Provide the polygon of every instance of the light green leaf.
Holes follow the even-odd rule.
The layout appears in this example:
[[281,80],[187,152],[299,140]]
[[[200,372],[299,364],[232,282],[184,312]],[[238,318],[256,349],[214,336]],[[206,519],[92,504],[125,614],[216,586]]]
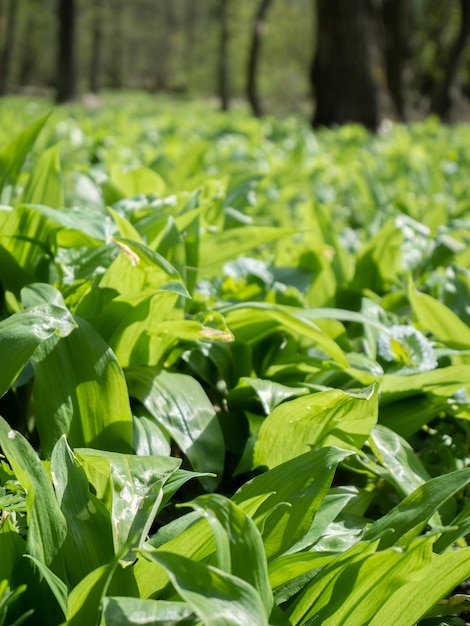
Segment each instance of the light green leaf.
[[200,276],[204,276],[216,273],[221,263],[236,258],[242,253],[267,243],[292,234],[296,231],[285,229],[266,226],[245,226],[243,227],[230,229],[213,233],[207,232],[201,237],[199,251],[199,256]]
[[201,513],[208,521],[214,534],[216,549],[215,555],[218,560],[219,568],[250,583],[259,593],[268,617],[273,607],[273,597],[268,578],[266,558],[262,538],[253,520],[249,517],[234,503],[218,494],[202,495],[188,505]]
[[430,518],[443,503],[466,486],[470,481],[470,467],[435,477],[421,485],[417,488],[400,503],[385,515],[373,523],[365,532],[364,539],[370,541],[379,539],[381,549],[394,545],[403,546],[422,531]]
[[430,332],[440,341],[452,348],[459,350],[465,350],[470,348],[470,328],[454,313],[446,306],[432,297],[426,294],[418,292],[411,282],[408,294],[415,315],[420,325],[426,330]]
[[50,478],[36,453],[24,437],[19,433],[11,429],[6,421],[0,417],[0,446],[12,467],[18,480],[27,493],[26,499],[28,523],[27,546],[27,553],[49,566],[59,551],[65,539],[67,531],[66,522],[57,502]]
[[[332,447],[323,447],[293,458],[254,478],[240,488],[233,497],[233,501],[249,514],[255,521],[269,514],[265,520],[262,535],[268,560],[286,552],[302,538],[310,527],[314,516],[320,507],[326,495],[334,475],[337,465],[352,452]],[[265,496],[264,502],[259,503],[260,496]],[[252,511],[252,501],[258,503]]]
[[[54,447],[51,458],[51,472],[58,502],[62,512],[67,522],[67,536],[62,549],[62,557],[67,566],[68,583],[69,587],[74,587],[87,575],[97,568],[110,562],[114,556],[114,550],[112,536],[111,517],[103,504],[90,490],[90,486],[85,472],[77,466],[73,452],[69,447],[63,435]],[[82,549],[85,544],[87,549]]]
[[170,477],[178,468],[182,461],[171,457],[159,456],[138,457],[130,454],[121,454],[96,450],[78,449],[76,452],[80,461],[97,469],[103,467],[105,474],[101,479],[109,483],[111,492],[111,500],[108,504],[110,509],[115,552],[121,552],[125,545],[129,547],[129,553],[120,558],[132,562],[135,558],[133,550],[143,544],[162,502],[164,485]]
[[64,206],[64,199],[61,175],[60,159],[58,146],[56,145],[43,152],[39,158],[30,176],[21,198],[22,202],[26,204],[42,204],[54,208],[60,208]]
[[187,603],[158,600],[154,600],[122,597],[106,597],[103,602],[103,616],[105,626],[124,626],[143,625],[147,624],[150,626],[196,626],[200,623],[199,619],[195,616],[191,608]]
[[179,555],[161,551],[144,551],[145,557],[154,560],[165,568],[173,584],[180,595],[192,608],[206,626],[264,626],[268,626],[268,622],[260,596],[253,587],[241,579],[228,574],[209,565],[188,559]]
[[423,617],[443,598],[452,592],[458,585],[470,576],[470,547],[459,550],[450,550],[440,556],[430,552],[428,557],[430,561],[428,567],[419,572],[420,576],[414,576],[407,584],[403,585],[392,594],[383,591],[381,599],[381,605],[370,622],[370,626],[381,626],[392,623],[396,626],[408,626],[416,624]]
[[66,434],[71,446],[87,446],[124,451],[132,451],[132,417],[124,375],[113,353],[88,323],[77,318],[77,328],[59,342],[45,341],[34,355],[33,362],[35,377],[33,390],[34,394],[37,426],[44,454],[50,454],[54,445],[61,435]]
[[[171,436],[188,458],[195,471],[210,472],[221,475],[224,462],[224,445],[222,433],[213,407],[200,384],[191,376],[163,371],[156,374],[150,369],[142,369],[127,370],[126,375],[130,395],[138,399]],[[201,482],[208,488],[215,487],[216,480],[202,477]]]
[[293,334],[307,338],[327,355],[344,367],[349,367],[344,353],[339,345],[313,322],[295,308],[267,303],[247,303],[232,306],[221,310],[225,317],[228,326],[234,334],[236,339],[252,343],[266,337],[279,328]]
[[358,393],[348,393],[338,389],[320,392],[286,402],[277,407],[262,423],[255,447],[254,460],[255,466],[266,466],[271,468],[305,452],[310,447],[316,447],[334,445],[348,449],[357,450],[361,448],[376,423],[378,413],[377,390],[376,386],[371,386]]
[[64,337],[73,331],[75,325],[68,311],[54,305],[43,304],[16,313],[0,322],[0,351],[3,361],[3,365],[0,369],[0,396],[4,395],[38,347],[44,342],[55,343],[60,337]]
[[387,468],[390,480],[395,484],[402,494],[407,495],[411,493],[422,484],[431,478],[414,451],[407,441],[391,430],[378,423],[373,429],[371,433],[370,442],[376,455],[381,463]]
[[25,555],[25,557],[33,561],[41,574],[45,579],[60,607],[65,617],[67,609],[68,589],[64,581],[55,574],[43,563],[30,555]]
[[7,184],[15,184],[27,155],[28,155],[50,114],[46,114],[27,127],[16,137],[0,151],[0,193]]

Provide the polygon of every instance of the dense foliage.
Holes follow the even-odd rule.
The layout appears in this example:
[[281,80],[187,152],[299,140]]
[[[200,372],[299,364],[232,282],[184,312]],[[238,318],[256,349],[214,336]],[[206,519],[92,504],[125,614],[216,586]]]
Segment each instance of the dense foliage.
[[0,623],[61,624],[182,624],[403,626],[466,623],[459,617],[469,600],[462,585],[470,575],[470,554],[465,539],[470,530],[470,408],[468,398],[470,374],[470,231],[469,128],[444,128],[434,120],[409,126],[385,126],[378,137],[352,126],[315,134],[297,119],[256,121],[239,114],[226,117],[207,109],[134,97],[90,113],[77,106],[47,115],[45,104],[12,99],[1,102],[0,155],[0,394],[0,510]]

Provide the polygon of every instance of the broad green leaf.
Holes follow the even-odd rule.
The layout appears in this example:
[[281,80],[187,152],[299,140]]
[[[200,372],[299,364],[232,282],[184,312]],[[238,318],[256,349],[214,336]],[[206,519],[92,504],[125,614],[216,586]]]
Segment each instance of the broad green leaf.
[[[146,167],[138,167],[124,171],[117,165],[110,167],[110,175],[109,184],[112,188],[114,195],[108,193],[107,204],[113,204],[118,199],[130,197],[140,194],[155,194],[159,196],[163,195],[165,191],[165,183],[161,177],[154,171]],[[103,188],[107,189],[106,184]]]
[[225,317],[227,324],[237,339],[251,343],[271,334],[275,330],[280,329],[311,340],[323,352],[344,367],[348,367],[348,363],[344,354],[339,345],[313,322],[305,318],[296,308],[266,303],[247,303],[229,307],[221,311]]
[[465,350],[470,348],[470,328],[454,313],[446,306],[429,295],[418,292],[411,283],[409,289],[409,298],[415,315],[421,327],[430,332],[440,341],[446,345],[457,350]]
[[2,556],[0,563],[0,580],[11,580],[12,572],[14,568],[25,551],[26,547],[24,539],[20,535],[17,529],[16,530],[10,514],[2,520],[0,527],[0,553]]
[[[354,589],[354,584],[357,578],[353,573],[359,569],[361,563],[367,562],[367,557],[374,554],[377,546],[377,542],[360,542],[351,547],[344,553],[325,563],[319,573],[307,584],[290,604],[287,612],[293,626],[309,623],[311,617],[315,619],[319,609],[318,603],[328,603],[331,599],[337,607],[336,598],[344,600]],[[329,616],[325,608],[325,614],[317,616],[320,624]],[[345,582],[338,583],[338,579],[342,576]],[[336,584],[337,592],[334,596],[332,595]]]
[[391,285],[397,284],[400,275],[403,271],[402,256],[403,233],[395,224],[394,220],[390,220],[362,247],[357,258],[355,274],[351,285],[358,291],[369,289],[377,293],[381,294],[388,290]]
[[216,549],[215,554],[219,568],[250,583],[259,593],[268,617],[273,607],[273,598],[268,578],[266,558],[262,538],[253,520],[249,517],[234,503],[218,494],[203,495],[188,504],[202,514],[208,521],[214,534]]
[[305,586],[307,576],[313,578],[324,567],[333,561],[336,555],[310,551],[291,554],[287,554],[277,558],[272,561],[269,566],[269,579],[276,601],[280,603],[285,601],[294,595]]
[[255,447],[254,460],[255,466],[266,466],[271,468],[305,452],[310,448],[333,445],[354,450],[360,449],[366,440],[377,421],[378,409],[376,385],[356,393],[337,390],[323,391],[286,402],[274,409],[261,426]]
[[73,588],[68,597],[67,610],[67,626],[82,626],[86,624],[94,625],[98,623],[101,611],[101,604],[109,586],[117,565],[117,559],[108,564],[100,567],[92,571]]
[[0,369],[0,396],[4,395],[38,347],[45,342],[54,343],[61,337],[65,337],[73,331],[75,324],[68,311],[55,305],[41,304],[14,314],[4,320],[0,321],[0,351],[3,361],[3,365]]
[[67,609],[68,589],[64,581],[55,574],[43,563],[37,559],[29,555],[24,555],[33,561],[50,588],[62,611],[65,618]]
[[161,551],[144,551],[145,557],[156,561],[166,569],[173,584],[180,595],[192,608],[206,626],[252,626],[256,624],[260,626],[268,626],[268,620],[260,596],[253,587],[243,580],[204,563],[200,563],[172,553]]
[[[130,395],[138,399],[169,434],[187,456],[195,471],[212,472],[220,476],[223,470],[224,458],[224,446],[222,433],[213,407],[200,384],[191,376],[163,371],[156,374],[153,370],[141,368],[127,371],[126,376]],[[204,478],[200,481],[208,488],[215,486],[215,479]]]
[[28,524],[28,530],[26,547],[29,554],[49,566],[61,548],[66,536],[67,530],[66,522],[57,502],[50,478],[36,453],[31,446],[21,434],[11,429],[6,421],[0,417],[0,445],[2,450],[12,467],[18,480],[27,493],[26,500]]
[[431,477],[424,467],[416,454],[406,440],[382,425],[378,424],[373,428],[370,438],[370,442],[376,455],[388,471],[390,480],[395,484],[402,494],[407,495],[411,493],[422,484],[430,479]]
[[55,208],[60,208],[64,206],[64,199],[61,175],[60,159],[58,146],[56,145],[44,151],[38,160],[29,178],[21,198],[22,202],[26,204],[40,204]]
[[206,232],[201,238],[199,252],[199,258],[200,276],[209,275],[217,271],[221,263],[234,258],[246,251],[288,235],[292,235],[294,231],[285,229],[266,226],[245,226],[243,227],[230,229],[213,233]]
[[[368,623],[385,624],[397,623],[393,621],[377,621],[377,613],[383,608],[384,598],[389,598],[409,583],[414,586],[416,580],[423,579],[429,581],[429,567],[432,556],[432,540],[427,539],[414,542],[403,551],[390,549],[372,554],[359,554],[348,562],[341,563],[342,567],[335,567],[335,561],[325,568],[325,574],[331,572],[335,574],[325,581],[322,571],[302,593],[296,609],[291,617],[295,624],[306,623],[312,619],[328,626],[347,623],[353,626],[361,626]],[[405,621],[400,623],[411,625],[415,623],[406,614]],[[298,608],[305,607],[310,602],[307,612],[302,615]],[[403,606],[395,605],[398,615]]]
[[[49,282],[50,259],[55,255],[57,233],[60,227],[35,207],[20,205],[10,210],[0,211],[0,277],[5,288],[10,290],[16,295],[24,285],[35,282]],[[48,209],[53,213],[53,209]]]
[[113,353],[96,332],[86,321],[76,318],[77,328],[59,342],[45,341],[35,353],[33,359],[34,375],[34,395],[37,426],[44,454],[50,454],[54,445],[61,435],[66,434],[71,447],[86,446],[123,451],[132,451],[132,418],[124,375]]
[[448,398],[454,393],[463,387],[467,385],[470,378],[470,365],[453,365],[426,372],[407,376],[387,375],[383,376],[380,384],[381,394],[380,402],[381,406],[386,406],[399,400],[408,398],[425,393],[430,393]]
[[[293,458],[254,478],[240,488],[233,497],[233,501],[249,514],[255,521],[269,513],[264,523],[262,534],[268,560],[286,552],[302,538],[310,527],[314,516],[320,507],[327,493],[338,464],[352,453],[350,451],[329,447],[323,447]],[[264,495],[268,497],[252,511],[247,509],[252,501]]]
[[265,415],[269,415],[278,405],[285,401],[296,397],[308,393],[308,389],[305,387],[292,388],[274,381],[247,377],[242,377],[239,382],[236,388],[230,391],[228,398],[229,407],[233,410],[239,410],[248,409],[253,404],[255,405],[260,404]]
[[[103,504],[90,490],[90,486],[85,472],[77,466],[73,452],[68,446],[63,435],[54,447],[51,458],[51,471],[58,502],[62,512],[67,522],[67,536],[61,551],[62,557],[67,566],[68,583],[69,587],[74,587],[87,575],[97,568],[110,562],[114,556],[114,550],[112,536],[111,517]],[[82,549],[85,544],[87,549]]]
[[0,193],[7,184],[15,185],[26,157],[32,148],[37,138],[50,114],[46,114],[35,121],[26,128],[16,137],[0,151]]
[[449,550],[440,556],[430,552],[429,558],[430,562],[428,566],[420,572],[420,576],[410,580],[407,584],[402,586],[392,595],[387,592],[382,593],[381,606],[370,622],[370,626],[380,626],[391,623],[397,626],[411,626],[427,615],[430,610],[442,599],[452,592],[460,583],[468,578],[470,574],[470,547],[459,550]]
[[140,457],[130,454],[121,454],[95,450],[78,449],[77,453],[80,461],[98,468],[103,467],[106,473],[103,479],[109,484],[111,495],[111,500],[108,504],[112,522],[112,532],[114,543],[114,552],[121,552],[126,544],[131,552],[121,558],[132,561],[136,558],[131,550],[142,545],[147,536],[162,501],[163,495],[163,487],[172,474],[178,469],[181,461],[172,457],[156,456]]
[[445,530],[437,539],[434,546],[434,550],[437,552],[442,552],[456,542],[461,538],[470,534],[470,503],[467,503],[454,519],[448,524],[448,530]]
[[422,531],[430,518],[441,505],[467,485],[470,481],[470,467],[432,478],[418,487],[400,503],[384,516],[373,523],[364,534],[364,539],[369,540],[379,539],[381,549],[394,545],[404,546]]
[[157,289],[170,280],[179,280],[180,276],[175,268],[160,255],[140,242],[121,237],[115,237],[114,239],[121,253],[108,269],[100,281],[100,288],[110,288],[123,295],[131,295],[151,289]]
[[120,236],[143,243],[143,241],[137,230],[135,228],[122,214],[109,207],[108,206],[107,210],[116,224]]
[[115,626],[118,624],[122,626],[143,625],[147,624],[150,626],[196,626],[200,623],[199,619],[195,616],[191,608],[187,603],[157,600],[121,597],[106,597],[103,602],[103,617],[105,626]]

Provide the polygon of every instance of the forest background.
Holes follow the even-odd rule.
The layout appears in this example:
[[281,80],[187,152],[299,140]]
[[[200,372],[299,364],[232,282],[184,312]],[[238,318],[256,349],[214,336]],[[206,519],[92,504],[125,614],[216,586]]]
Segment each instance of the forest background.
[[470,33],[470,0],[211,0],[0,0],[0,94],[13,93],[50,96],[61,102],[106,89],[142,89],[157,93],[167,92],[189,98],[217,98],[224,109],[249,103],[255,115],[301,113],[320,126],[356,120],[374,129],[382,118],[417,119],[434,112],[447,122],[469,118],[470,52],[467,45]]

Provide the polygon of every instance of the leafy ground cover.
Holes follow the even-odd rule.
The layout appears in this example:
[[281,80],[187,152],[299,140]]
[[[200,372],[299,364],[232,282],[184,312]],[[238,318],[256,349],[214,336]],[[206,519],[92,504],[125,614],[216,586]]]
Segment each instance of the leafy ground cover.
[[470,337],[469,258],[470,221],[469,128],[440,126],[436,121],[384,128],[380,136],[370,137],[358,126],[313,134],[301,119],[253,121],[241,112],[226,116],[200,107],[135,97],[108,100],[106,108],[89,112],[76,105],[48,115],[46,103],[9,99],[0,102],[0,246],[0,415],[0,553],[0,623],[88,624],[327,625],[425,626],[465,623],[465,581],[470,577],[469,424]]

